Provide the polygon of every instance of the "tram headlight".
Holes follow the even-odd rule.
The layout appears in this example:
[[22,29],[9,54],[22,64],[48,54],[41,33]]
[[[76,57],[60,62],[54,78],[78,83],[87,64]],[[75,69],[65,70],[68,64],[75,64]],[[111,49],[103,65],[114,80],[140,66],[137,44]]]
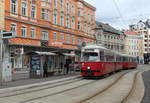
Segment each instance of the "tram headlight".
[[92,68],[88,67],[86,68],[89,70]]

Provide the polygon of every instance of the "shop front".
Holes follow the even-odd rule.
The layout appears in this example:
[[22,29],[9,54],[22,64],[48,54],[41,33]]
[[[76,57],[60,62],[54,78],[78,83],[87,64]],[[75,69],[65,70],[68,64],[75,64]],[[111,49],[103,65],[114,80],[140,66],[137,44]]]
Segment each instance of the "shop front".
[[71,69],[68,71],[73,71],[71,65],[72,64],[74,64],[74,62],[78,61],[79,57],[79,55],[75,55],[75,51],[77,50],[76,46],[67,45],[62,43],[56,42],[40,41],[36,41],[36,43],[34,39],[35,45],[31,45],[30,43],[31,39],[27,42],[21,39],[20,41],[16,43],[16,38],[14,41],[10,41],[10,51],[12,67],[12,74],[13,80],[28,78],[39,78],[46,77],[54,75],[64,75],[67,73],[67,69],[65,66],[66,63],[69,63]]

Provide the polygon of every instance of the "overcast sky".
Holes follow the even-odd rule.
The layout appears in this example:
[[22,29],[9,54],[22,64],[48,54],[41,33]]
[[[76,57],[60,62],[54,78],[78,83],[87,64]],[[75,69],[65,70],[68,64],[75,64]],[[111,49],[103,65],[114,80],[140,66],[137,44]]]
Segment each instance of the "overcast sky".
[[97,8],[96,15],[97,20],[102,22],[110,24],[115,27],[119,29],[127,29],[129,24],[134,24],[136,23],[140,20],[147,21],[145,20],[150,19],[150,0],[84,0],[90,3]]

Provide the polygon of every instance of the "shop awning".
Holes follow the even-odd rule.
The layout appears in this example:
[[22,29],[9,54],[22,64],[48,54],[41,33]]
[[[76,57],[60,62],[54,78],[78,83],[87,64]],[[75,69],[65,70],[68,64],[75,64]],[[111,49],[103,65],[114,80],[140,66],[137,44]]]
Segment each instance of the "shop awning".
[[73,53],[63,53],[63,55],[68,56],[75,56],[75,54]]
[[56,55],[56,53],[48,52],[42,52],[36,51],[34,52],[40,55]]

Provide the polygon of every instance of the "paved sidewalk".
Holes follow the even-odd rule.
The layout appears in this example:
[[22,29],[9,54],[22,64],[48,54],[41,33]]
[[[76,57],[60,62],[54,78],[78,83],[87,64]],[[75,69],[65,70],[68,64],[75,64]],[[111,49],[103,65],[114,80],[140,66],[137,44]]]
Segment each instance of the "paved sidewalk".
[[2,86],[0,83],[0,89],[5,88],[13,87],[22,86],[30,84],[39,83],[50,81],[60,79],[69,77],[78,75],[81,73],[76,73],[74,74],[60,75],[55,76],[51,76],[47,78],[33,79],[30,78],[26,79],[22,79],[14,81],[3,83],[2,82]]
[[[144,85],[145,87],[145,91],[143,99],[141,103],[150,103],[150,71],[147,71],[142,74],[143,78]],[[150,65],[149,66],[150,68]]]

